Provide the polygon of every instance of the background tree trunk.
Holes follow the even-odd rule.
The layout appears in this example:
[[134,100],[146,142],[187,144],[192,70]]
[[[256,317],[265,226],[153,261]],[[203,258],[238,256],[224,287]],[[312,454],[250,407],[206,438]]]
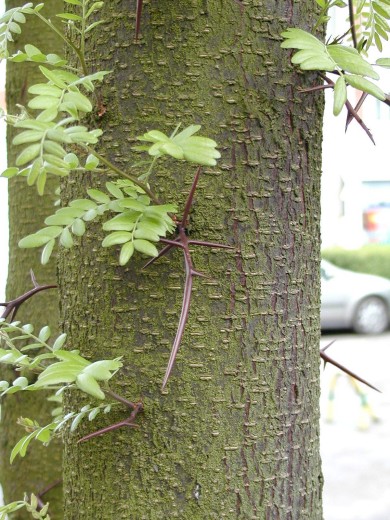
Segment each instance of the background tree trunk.
[[[54,404],[47,401],[47,396],[34,393],[11,395],[3,399],[2,408],[3,415],[0,432],[1,483],[3,488],[5,503],[15,500],[23,499],[24,493],[37,493],[61,478],[61,443],[53,443],[48,449],[35,442],[24,459],[17,457],[12,466],[8,464],[10,453],[15,444],[26,432],[15,423],[20,416],[35,418],[43,425],[52,420],[50,414]],[[40,228],[46,216],[53,213],[54,191],[58,185],[58,180],[49,178],[46,189],[44,197],[39,197],[35,187],[28,187],[25,178],[9,179],[9,268],[6,291],[8,300],[20,295],[32,287],[30,268],[34,271],[38,282],[45,284],[56,283],[56,267],[54,262],[47,266],[41,266],[39,256],[26,249],[18,249],[18,243],[20,239]],[[36,64],[7,62],[6,98],[8,113],[18,113],[17,103],[26,106],[29,98],[28,89],[31,84],[39,82],[42,76]],[[16,318],[24,323],[32,323],[36,330],[49,323],[54,333],[58,329],[59,313],[58,290],[40,292],[20,308]],[[15,38],[15,49],[22,49],[26,43],[32,43],[44,52],[62,54],[61,40],[47,29],[47,27],[34,16],[29,16],[26,24],[22,26],[22,34]],[[42,498],[46,501],[50,501],[53,517],[57,519],[62,518],[62,490],[60,485]],[[20,149],[11,146],[15,131],[9,125],[7,138],[8,144],[8,164],[13,166]],[[51,0],[45,7],[43,12],[54,19],[55,14],[62,11],[63,2],[59,0]],[[8,0],[5,5],[7,9],[22,5],[19,0]],[[11,518],[32,518],[23,510],[18,512]],[[12,371],[6,372],[12,379]]]
[[[223,156],[216,168],[203,168],[189,227],[190,237],[231,244],[235,251],[195,250],[196,267],[210,277],[196,280],[190,316],[174,372],[164,393],[160,388],[180,312],[184,274],[181,254],[177,251],[141,272],[142,259],[133,260],[125,269],[117,265],[118,254],[98,246],[103,236],[98,225],[91,226],[81,246],[61,254],[60,278],[65,330],[70,334],[71,346],[92,359],[123,356],[124,366],[112,389],[132,400],[143,399],[145,410],[137,430],[123,429],[78,445],[78,437],[99,427],[86,423],[74,434],[66,434],[65,461],[65,518],[160,520],[165,517],[196,520],[228,518],[318,520],[322,518],[319,443],[319,228],[322,102],[317,95],[299,94],[297,87],[309,86],[312,77],[295,72],[290,64],[288,53],[280,48],[282,30],[295,25],[308,28],[314,20],[313,3],[199,0],[180,2],[161,0],[144,3],[141,40],[133,42],[135,2],[107,2],[100,16],[108,22],[92,36],[88,44],[93,69],[113,70],[102,91],[107,111],[98,123],[103,128],[102,153],[124,168],[139,159],[131,150],[135,136],[153,128],[169,132],[178,124],[202,123],[202,134],[217,139]],[[184,202],[196,168],[167,160],[156,172],[161,199],[172,201],[178,194]],[[84,176],[67,182],[66,199],[84,196],[91,180]],[[86,403],[70,392],[66,400],[72,408]],[[114,420],[125,417],[119,411]],[[106,417],[98,425],[108,425]]]

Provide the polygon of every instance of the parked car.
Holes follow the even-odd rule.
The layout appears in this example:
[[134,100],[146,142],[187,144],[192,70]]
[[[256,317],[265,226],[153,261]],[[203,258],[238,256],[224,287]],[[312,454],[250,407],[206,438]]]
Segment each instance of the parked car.
[[390,280],[377,276],[358,273],[336,267],[327,261],[321,260],[321,326],[322,330],[333,329],[353,329],[356,333],[369,334],[379,334],[388,329],[390,322]]
[[380,204],[371,206],[365,209],[363,213],[363,227],[368,236],[369,242],[374,243],[390,244],[390,203],[382,203]]

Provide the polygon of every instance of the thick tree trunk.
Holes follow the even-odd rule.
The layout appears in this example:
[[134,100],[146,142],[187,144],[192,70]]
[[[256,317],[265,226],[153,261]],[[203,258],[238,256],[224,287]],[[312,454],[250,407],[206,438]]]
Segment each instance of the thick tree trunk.
[[[134,137],[152,128],[170,132],[178,122],[203,124],[202,133],[216,139],[223,154],[217,168],[203,168],[189,227],[190,237],[234,245],[234,251],[195,249],[196,267],[210,277],[196,280],[190,316],[172,377],[163,393],[160,388],[180,312],[184,275],[182,258],[178,250],[142,272],[139,258],[124,269],[117,266],[117,254],[99,247],[102,235],[98,226],[91,227],[80,248],[64,252],[59,264],[65,328],[73,346],[92,359],[123,356],[124,368],[112,384],[114,390],[132,400],[143,399],[145,409],[137,430],[123,429],[78,445],[77,438],[99,426],[84,424],[76,434],[66,435],[65,489],[65,517],[69,520],[148,519],[176,518],[196,520],[228,518],[318,520],[322,518],[319,443],[319,221],[322,103],[317,96],[300,94],[296,87],[307,86],[310,78],[294,72],[287,53],[280,48],[280,31],[295,24],[306,28],[314,19],[312,2],[203,1],[179,2],[162,0],[145,3],[140,41],[133,42],[135,2],[107,2],[101,15],[107,24],[88,42],[94,68],[114,70],[102,92],[107,110],[99,124],[104,130],[102,152],[122,167],[139,160],[131,150]],[[167,160],[156,174],[162,199],[185,199],[196,168]],[[67,184],[67,197],[83,197],[89,182],[85,177]],[[69,407],[82,406],[73,392],[67,396]]]
[[[61,478],[61,443],[53,443],[49,449],[36,442],[24,459],[18,457],[10,467],[8,463],[10,452],[16,443],[26,432],[15,423],[20,416],[37,419],[42,425],[52,421],[50,413],[54,404],[47,401],[47,396],[34,393],[9,395],[2,401],[2,420],[0,432],[1,483],[3,488],[5,502],[23,499],[24,493],[38,493]],[[18,249],[18,243],[21,238],[39,229],[46,217],[53,212],[54,191],[59,182],[54,179],[48,181],[46,192],[52,196],[39,197],[35,187],[28,187],[25,178],[14,178],[9,181],[9,269],[7,283],[7,298],[12,299],[32,288],[30,269],[34,271],[37,280],[42,283],[55,283],[56,275],[55,262],[45,268],[40,264],[39,257],[28,249]],[[42,77],[37,65],[25,63],[14,64],[9,62],[7,68],[6,98],[8,111],[11,115],[18,112],[17,103],[26,106],[29,98],[28,88],[31,84],[39,82]],[[16,318],[24,323],[32,323],[37,330],[44,325],[49,324],[54,333],[58,326],[59,316],[58,292],[54,290],[40,293],[20,308]],[[29,16],[26,24],[22,26],[22,33],[16,40],[16,49],[22,49],[26,43],[32,43],[44,52],[62,53],[62,42],[54,35],[35,17]],[[58,486],[41,498],[45,501],[50,501],[53,516],[58,519],[62,517],[62,486]],[[8,165],[14,165],[19,150],[10,145],[15,134],[13,127],[9,127],[7,136],[8,146]],[[51,0],[45,8],[45,14],[54,18],[56,13],[61,12],[63,4],[61,0]],[[20,0],[7,0],[7,9],[21,5]],[[11,518],[28,518],[32,516],[22,510]],[[12,377],[12,372],[7,371],[8,376]]]

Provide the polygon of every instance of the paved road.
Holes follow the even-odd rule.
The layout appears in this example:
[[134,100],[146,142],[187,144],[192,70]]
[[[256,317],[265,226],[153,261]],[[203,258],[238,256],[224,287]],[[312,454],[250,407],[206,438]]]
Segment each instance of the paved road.
[[382,390],[381,395],[361,385],[368,402],[378,419],[374,422],[361,406],[361,399],[345,376],[337,377],[333,410],[333,421],[329,423],[329,390],[338,371],[333,366],[327,366],[322,376],[321,421],[321,438],[323,469],[325,479],[324,498],[324,520],[390,520],[390,332],[379,336],[361,336],[353,334],[328,334],[322,337],[321,347],[336,338],[336,342],[327,352],[338,360]]

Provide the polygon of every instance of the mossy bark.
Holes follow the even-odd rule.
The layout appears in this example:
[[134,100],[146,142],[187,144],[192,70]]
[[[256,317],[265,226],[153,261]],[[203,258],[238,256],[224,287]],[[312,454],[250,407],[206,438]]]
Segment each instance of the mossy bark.
[[[314,19],[313,2],[239,1],[200,0],[144,2],[141,40],[133,42],[135,2],[107,2],[100,16],[107,21],[88,42],[92,69],[114,70],[100,93],[108,111],[97,121],[104,131],[100,151],[123,168],[140,159],[131,149],[135,136],[149,129],[173,130],[178,122],[202,124],[202,134],[217,139],[222,155],[217,168],[203,168],[188,231],[193,239],[223,242],[235,247],[231,252],[196,248],[194,255],[197,269],[208,274],[208,278],[196,279],[190,315],[174,372],[164,392],[159,391],[180,313],[184,277],[182,257],[177,250],[141,272],[142,259],[135,259],[123,269],[117,265],[118,252],[100,248],[102,233],[99,225],[91,226],[80,247],[61,254],[60,279],[64,324],[72,345],[92,360],[123,356],[124,367],[112,383],[112,389],[132,400],[142,399],[145,407],[137,430],[123,429],[78,445],[78,437],[108,423],[108,418],[84,424],[74,433],[65,435],[65,518],[86,520],[237,519],[321,520],[321,494],[322,481],[319,451],[319,225],[322,101],[317,95],[299,94],[298,87],[308,86],[314,77],[297,73],[289,63],[289,53],[280,48],[282,30],[291,26],[309,27]],[[162,199],[184,201],[196,168],[167,159],[153,176]],[[94,180],[85,177],[69,180],[65,197],[81,197]],[[67,405],[73,409],[85,403],[74,393],[67,395]],[[125,418],[126,410],[115,413],[113,421]]]
[[[2,400],[2,419],[0,433],[0,446],[1,468],[0,479],[4,494],[5,503],[22,499],[25,493],[38,493],[61,478],[61,468],[62,448],[60,442],[53,442],[49,449],[36,442],[31,446],[25,458],[17,457],[11,467],[8,462],[11,450],[19,439],[25,435],[24,430],[15,423],[20,416],[35,419],[42,425],[52,421],[50,413],[54,405],[46,400],[48,396],[35,393],[25,393],[8,396]],[[56,274],[55,261],[44,267],[40,264],[39,254],[36,250],[18,248],[18,243],[21,238],[36,231],[41,227],[46,216],[53,213],[54,191],[58,184],[58,180],[48,180],[45,197],[39,197],[35,187],[28,187],[25,178],[15,178],[9,180],[9,267],[6,292],[8,301],[33,288],[29,269],[33,269],[36,279],[43,284],[56,283]],[[20,112],[16,104],[27,105],[29,97],[28,86],[43,80],[37,65],[29,63],[7,63],[6,97],[8,113],[12,114]],[[58,330],[59,314],[58,291],[52,290],[39,293],[21,307],[16,318],[24,323],[32,323],[37,331],[44,325],[49,324],[54,333]],[[27,42],[33,44],[44,52],[62,54],[62,43],[47,27],[34,16],[29,16],[26,24],[22,25],[22,34],[16,35],[14,49],[22,49]],[[61,484],[41,498],[45,501],[50,501],[53,518],[62,519],[62,491]],[[15,132],[15,128],[9,127],[7,136],[8,164],[13,166],[20,149],[11,145]],[[59,0],[50,0],[43,11],[46,16],[54,18],[55,14],[62,11],[63,2]],[[23,509],[12,515],[13,519],[32,518]],[[7,0],[6,5],[7,9],[22,5],[19,0]],[[11,379],[16,376],[9,370],[2,373],[4,378]]]

